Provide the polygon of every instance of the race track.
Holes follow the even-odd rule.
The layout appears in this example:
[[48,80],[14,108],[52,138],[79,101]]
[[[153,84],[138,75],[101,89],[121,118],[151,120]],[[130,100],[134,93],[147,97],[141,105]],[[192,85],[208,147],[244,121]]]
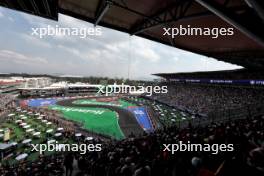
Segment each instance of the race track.
[[[127,137],[132,133],[136,135],[144,134],[143,133],[144,131],[138,123],[132,112],[131,112],[127,110],[116,106],[104,105],[90,105],[76,104],[72,103],[77,100],[88,99],[86,98],[78,98],[74,99],[68,99],[59,101],[55,104],[66,107],[89,107],[102,108],[109,109],[118,113],[119,117],[118,122],[121,129],[125,136]],[[89,97],[92,98],[99,98],[97,97]]]

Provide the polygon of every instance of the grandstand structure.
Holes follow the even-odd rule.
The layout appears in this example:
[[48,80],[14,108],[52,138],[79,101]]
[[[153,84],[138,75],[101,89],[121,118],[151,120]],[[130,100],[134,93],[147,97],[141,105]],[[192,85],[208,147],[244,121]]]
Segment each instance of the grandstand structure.
[[263,70],[259,69],[261,70],[256,69],[254,70],[243,68],[244,69],[228,70],[221,71],[199,72],[179,73],[156,73],[152,75],[158,76],[168,81],[173,81],[174,77],[176,79],[216,79],[235,80],[233,81],[242,80],[246,81],[253,80],[263,80],[263,74],[264,74]]
[[[192,73],[158,73],[154,75],[166,79],[158,84],[168,86],[168,94],[154,94],[150,97],[138,96],[130,96],[109,98],[86,95],[96,90],[96,85],[56,83],[45,86],[27,87],[20,90],[26,94],[33,95],[39,98],[25,100],[25,106],[15,104],[13,96],[1,96],[0,125],[1,142],[6,143],[12,142],[12,146],[2,145],[0,152],[6,154],[0,166],[0,175],[63,175],[67,169],[72,169],[74,157],[78,164],[74,171],[80,175],[87,175],[96,176],[100,175],[145,176],[175,175],[190,176],[220,176],[247,175],[262,176],[264,172],[264,150],[263,146],[264,140],[264,78],[263,74],[264,62],[264,12],[263,1],[259,0],[132,0],[88,0],[52,0],[16,0],[12,1],[0,0],[0,6],[21,11],[57,21],[60,13],[65,14],[94,24],[110,28],[155,41],[167,45],[242,66],[244,69],[232,71],[202,72]],[[31,152],[29,147],[29,143],[47,143],[51,141],[70,142],[81,144],[89,144],[100,143],[104,146],[100,154],[92,152],[82,155],[78,153],[45,153],[41,155]],[[180,25],[188,25],[200,27],[218,28],[223,27],[234,27],[234,35],[216,40],[208,37],[196,36],[183,36],[172,38],[163,35],[163,28],[176,27]],[[190,144],[212,145],[217,144],[234,144],[234,151],[220,151],[216,154],[206,151],[177,151],[173,154],[162,148],[167,144],[177,145],[180,141]],[[57,97],[67,93],[81,96]],[[52,96],[52,98],[42,98],[42,96]],[[11,152],[5,148],[12,148]],[[133,131],[137,133],[129,135]],[[151,130],[146,129],[151,126]]]
[[[63,96],[82,96],[98,94],[106,94],[106,91],[105,93],[106,88],[104,84],[93,84],[78,82],[74,83],[62,82],[54,82],[54,83],[44,86],[40,87],[35,85],[35,86],[26,87],[26,86],[18,88],[15,90],[19,91],[21,96],[24,97],[42,97]],[[127,93],[124,92],[123,94],[140,95],[145,93],[145,89],[143,92],[140,90],[134,90]],[[108,85],[106,86],[114,88],[116,85],[116,83],[112,85]],[[123,84],[123,86],[129,86],[124,84]],[[25,83],[25,85],[29,85],[27,84]],[[102,93],[101,91],[100,89],[102,89]]]
[[179,109],[195,116],[205,117],[202,122],[200,118],[192,119],[192,125],[201,125],[201,123],[207,124],[214,122],[220,122],[227,121],[231,119],[241,119],[254,116],[262,116],[264,113],[264,108],[263,104],[264,98],[264,78],[263,70],[253,70],[246,68],[243,69],[219,71],[203,72],[177,73],[159,73],[153,74],[164,79],[164,81],[160,84],[168,86],[168,95],[153,95],[151,99],[165,104],[173,108]]
[[52,83],[52,79],[45,77],[32,77],[28,78],[20,77],[8,77],[6,76],[0,79],[0,89],[1,93],[12,93],[17,94],[19,93],[19,89],[24,89],[41,88],[46,87]]
[[[242,66],[246,68],[263,68],[264,44],[264,39],[263,32],[264,28],[263,21],[263,2],[259,0],[188,0],[155,0],[151,1],[147,0],[136,1],[132,0],[92,0],[88,3],[84,0],[41,0],[37,1],[33,0],[21,0],[11,1],[1,0],[0,5],[9,8],[40,16],[54,20],[58,20],[58,13],[66,14],[75,18],[90,22],[95,25],[99,25],[142,37],[168,45],[210,57]],[[213,40],[209,37],[189,36],[188,35],[177,37],[173,39],[163,35],[164,32],[163,27],[176,27],[187,24],[192,26],[199,27],[217,28],[226,27],[234,27],[234,35],[221,38],[221,40]]]
[[4,94],[6,93],[10,93],[18,95],[21,94],[34,94],[37,95],[36,92],[33,93],[33,90],[39,90],[52,84],[53,79],[46,77],[30,77],[24,78],[26,77],[20,77],[6,76],[0,79],[0,92]]
[[13,81],[8,81],[5,79],[3,80],[1,80],[0,83],[0,93],[4,93],[2,94],[9,93],[15,93],[15,94],[17,93],[18,95],[18,88],[22,87],[23,85],[23,81],[11,80]]
[[94,93],[98,92],[99,86],[101,85],[94,85],[82,83],[74,83],[60,82],[56,82],[52,84],[47,85],[49,86],[39,87],[19,88],[20,93],[22,96],[41,97],[64,96],[83,95],[95,94]]

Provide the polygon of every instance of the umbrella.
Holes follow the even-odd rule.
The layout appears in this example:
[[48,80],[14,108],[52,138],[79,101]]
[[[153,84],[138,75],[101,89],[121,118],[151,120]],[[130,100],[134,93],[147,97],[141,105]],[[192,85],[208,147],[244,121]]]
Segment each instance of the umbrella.
[[20,160],[24,159],[29,155],[25,153],[23,154],[22,154],[16,157],[15,159],[19,161]]
[[33,140],[29,139],[27,139],[21,142],[24,144],[26,144],[31,142]]
[[86,140],[88,141],[93,140],[93,137],[87,137]]
[[62,135],[62,133],[58,133],[54,134],[54,136],[58,137]]
[[32,129],[27,129],[26,132],[31,132],[35,130],[31,128]]
[[32,135],[34,136],[38,136],[42,133],[39,132],[36,132]]
[[51,140],[50,140],[46,143],[53,143],[57,141],[53,139]]
[[21,123],[20,126],[26,126],[28,124],[26,123]]
[[61,128],[57,128],[57,131],[63,131],[65,129]]
[[16,120],[15,123],[19,123],[23,121],[22,120]]
[[30,126],[32,125],[27,125],[22,128],[26,129],[32,127]]
[[10,143],[14,146],[15,146],[19,143],[15,142]]
[[75,136],[78,137],[82,136],[82,134],[80,133],[76,133]]
[[45,132],[47,133],[51,133],[53,130],[54,129],[49,129]]

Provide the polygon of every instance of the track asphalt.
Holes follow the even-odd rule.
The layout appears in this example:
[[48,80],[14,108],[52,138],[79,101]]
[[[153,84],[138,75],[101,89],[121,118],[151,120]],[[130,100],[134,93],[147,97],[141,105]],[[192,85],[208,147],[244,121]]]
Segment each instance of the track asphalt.
[[[119,117],[118,122],[121,129],[126,137],[127,137],[132,133],[137,136],[143,134],[144,131],[138,123],[133,113],[126,109],[121,108],[116,106],[104,105],[94,105],[76,104],[72,103],[77,100],[83,100],[81,99],[87,100],[88,98],[77,98],[75,99],[68,99],[59,101],[55,104],[66,107],[86,107],[102,108],[109,109],[118,113]],[[99,97],[97,97],[90,97],[89,99],[95,99]]]

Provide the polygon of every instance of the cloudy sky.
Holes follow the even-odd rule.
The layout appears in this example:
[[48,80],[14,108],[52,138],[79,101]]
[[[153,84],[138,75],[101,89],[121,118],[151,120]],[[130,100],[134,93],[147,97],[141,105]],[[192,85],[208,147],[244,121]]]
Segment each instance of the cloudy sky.
[[28,73],[51,74],[61,74],[81,76],[103,76],[124,78],[137,79],[150,79],[155,78],[150,74],[165,72],[182,72],[201,71],[235,69],[240,67],[215,60],[178,49],[140,38],[106,28],[102,28],[102,36],[93,36],[83,39],[77,36],[50,36],[42,38],[32,35],[32,28],[52,26],[66,27],[93,28],[92,24],[85,22],[63,15],[59,15],[59,22],[48,20],[0,7],[0,24],[1,28],[0,37],[0,73]]

